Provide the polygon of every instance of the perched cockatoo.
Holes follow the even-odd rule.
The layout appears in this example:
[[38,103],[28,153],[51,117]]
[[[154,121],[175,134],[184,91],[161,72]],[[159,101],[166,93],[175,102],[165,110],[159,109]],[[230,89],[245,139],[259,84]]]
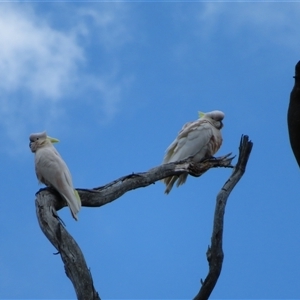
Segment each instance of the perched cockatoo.
[[50,186],[57,190],[61,196],[65,199],[68,205],[75,220],[77,220],[77,214],[81,207],[81,203],[79,195],[77,191],[73,187],[71,175],[69,170],[66,164],[60,155],[52,144],[53,143],[59,142],[57,139],[47,136],[46,132],[30,134],[30,141],[29,146],[32,152],[35,153],[35,169],[38,180],[43,183],[47,186]]
[[[163,164],[183,160],[191,157],[195,162],[199,162],[214,155],[220,147],[222,143],[222,136],[220,130],[223,126],[222,120],[224,119],[224,113],[220,111],[214,111],[206,113],[199,112],[199,119],[195,121],[186,123],[178,134],[176,138],[167,149],[164,157]],[[182,174],[179,176],[174,176],[168,177],[163,180],[166,185],[165,193],[168,195],[177,179],[177,186],[184,184],[187,178],[188,174]]]

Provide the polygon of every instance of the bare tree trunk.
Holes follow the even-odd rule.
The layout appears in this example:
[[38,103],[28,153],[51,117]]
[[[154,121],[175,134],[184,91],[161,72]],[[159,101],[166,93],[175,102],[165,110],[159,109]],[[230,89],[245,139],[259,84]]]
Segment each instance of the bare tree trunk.
[[235,186],[244,174],[249,157],[252,149],[253,143],[249,141],[248,136],[242,136],[239,149],[239,157],[238,162],[232,173],[230,177],[221,189],[217,197],[214,218],[213,225],[213,229],[211,241],[211,247],[209,247],[206,254],[209,265],[209,271],[206,279],[202,282],[202,286],[199,292],[193,300],[203,300],[208,299],[216,284],[218,279],[221,272],[224,255],[222,247],[223,237],[223,229],[225,209],[228,197]]
[[[64,227],[61,220],[57,215],[57,211],[67,205],[57,192],[50,188],[46,188],[39,191],[36,196],[36,208],[37,216],[41,229],[49,240],[58,251],[64,263],[66,273],[72,282],[78,299],[82,300],[95,299],[100,299],[100,298],[94,287],[91,274],[87,266],[83,255],[78,245]],[[136,188],[145,187],[155,183],[157,181],[170,176],[186,173],[196,177],[200,176],[211,168],[218,167],[234,168],[231,164],[233,157],[229,154],[218,158],[208,159],[200,163],[195,163],[188,159],[178,162],[170,163],[159,166],[152,169],[147,172],[139,173],[134,173],[120,178],[104,186],[92,189],[77,189],[82,202],[82,206],[91,207],[99,207],[117,199],[125,193]]]

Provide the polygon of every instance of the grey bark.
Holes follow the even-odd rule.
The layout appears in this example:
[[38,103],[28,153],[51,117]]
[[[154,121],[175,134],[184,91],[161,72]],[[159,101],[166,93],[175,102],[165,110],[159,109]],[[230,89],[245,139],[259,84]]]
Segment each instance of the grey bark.
[[200,280],[202,285],[199,292],[193,300],[201,300],[208,299],[216,284],[218,279],[221,272],[224,255],[222,247],[223,239],[223,230],[225,209],[228,198],[231,192],[243,175],[246,169],[246,166],[252,149],[253,143],[249,140],[248,136],[242,136],[240,143],[238,163],[233,170],[233,172],[227,181],[221,189],[217,196],[214,216],[212,237],[211,238],[211,245],[208,249],[206,254],[209,265],[209,271],[207,276],[204,281]]
[[[49,187],[41,190],[36,195],[36,211],[39,224],[43,232],[60,254],[64,265],[66,274],[70,279],[73,285],[78,299],[82,300],[93,299],[100,299],[99,295],[95,290],[91,274],[87,266],[83,255],[78,245],[65,228],[62,221],[56,212],[67,205],[57,192]],[[139,173],[134,173],[120,178],[106,185],[92,189],[77,189],[81,198],[82,206],[91,207],[99,207],[117,199],[125,193],[136,188],[145,187],[155,183],[157,181],[170,176],[186,173],[198,177],[211,168],[218,167],[234,168],[231,163],[234,157],[229,154],[221,157],[209,159],[197,164],[188,159],[178,162],[170,163],[153,168],[147,172]]]
[[41,192],[38,193],[36,201],[36,211],[39,224],[43,232],[59,253],[64,264],[66,274],[72,282],[78,299],[83,300],[100,300],[100,298],[94,287],[92,277],[86,263],[83,255],[79,247],[76,242],[64,227],[61,220],[58,216],[54,207],[59,207],[61,201],[58,194],[45,189]]

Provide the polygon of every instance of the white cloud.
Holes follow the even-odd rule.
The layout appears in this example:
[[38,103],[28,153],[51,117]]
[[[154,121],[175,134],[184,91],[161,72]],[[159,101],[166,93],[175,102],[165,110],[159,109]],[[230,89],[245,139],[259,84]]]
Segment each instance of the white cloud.
[[28,8],[21,10],[18,5],[10,6],[1,5],[0,16],[0,88],[8,93],[20,89],[24,89],[31,92],[36,97],[46,97],[51,100],[58,100],[62,95],[64,90],[72,81],[78,64],[84,60],[82,49],[76,43],[75,37],[71,35],[54,30],[50,26],[43,22]]
[[[121,79],[114,66],[119,64],[109,51],[122,46],[128,39],[129,35],[125,26],[126,18],[126,12],[119,5],[99,6],[90,9],[89,5],[79,6],[66,5],[68,15],[60,15],[64,28],[57,26],[57,19],[54,10],[46,14],[37,13],[33,4],[9,4],[1,3],[0,16],[0,127],[17,148],[21,141],[22,145],[33,127],[43,130],[50,127],[61,126],[71,120],[65,115],[71,98],[76,103],[80,102],[102,112],[108,119],[112,119],[117,112],[117,108],[122,98],[122,90],[127,86],[127,80]],[[107,57],[97,57],[99,65],[102,60],[112,60],[112,70],[106,69],[102,71],[100,66],[96,72],[89,73],[88,64],[93,65],[87,49],[96,39],[98,50],[105,49]],[[93,99],[87,99],[87,93]]]

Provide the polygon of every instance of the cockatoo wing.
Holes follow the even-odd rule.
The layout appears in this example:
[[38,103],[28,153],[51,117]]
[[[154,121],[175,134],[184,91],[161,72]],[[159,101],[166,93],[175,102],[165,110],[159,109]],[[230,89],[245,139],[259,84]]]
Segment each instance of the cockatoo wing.
[[176,138],[169,146],[166,150],[165,152],[165,156],[163,162],[163,163],[167,163],[171,161],[170,160],[174,152],[174,149],[177,147],[178,141],[180,137],[184,131],[184,129],[188,127],[191,124],[195,122],[189,122],[185,124],[184,124],[182,128],[179,132],[177,137]]
[[[186,123],[181,130],[176,138],[167,149],[166,152],[163,163],[173,162],[183,160],[191,156],[195,162],[199,162],[204,159],[214,155],[219,148],[222,142],[222,138],[219,130],[214,127],[208,120],[204,119],[199,119],[198,121]],[[175,182],[177,181],[177,186],[184,184],[189,174],[182,174],[179,176],[174,176],[163,179],[166,186],[165,194],[168,194],[171,190]]]
[[76,216],[79,211],[81,206],[81,202],[77,191],[73,187],[71,175],[69,170],[66,164],[61,157],[53,146],[49,147],[42,148],[36,153],[35,160],[36,173],[39,180],[48,186],[52,186],[65,198],[73,216],[77,221],[77,216]]
[[210,123],[205,120],[198,120],[196,121],[185,124],[181,131],[179,133],[177,137],[169,147],[167,148],[165,157],[163,163],[173,162],[185,159],[191,156],[196,156],[197,154],[197,159],[202,159],[200,155],[203,155],[203,159],[206,155],[206,148],[213,135],[213,127]]

